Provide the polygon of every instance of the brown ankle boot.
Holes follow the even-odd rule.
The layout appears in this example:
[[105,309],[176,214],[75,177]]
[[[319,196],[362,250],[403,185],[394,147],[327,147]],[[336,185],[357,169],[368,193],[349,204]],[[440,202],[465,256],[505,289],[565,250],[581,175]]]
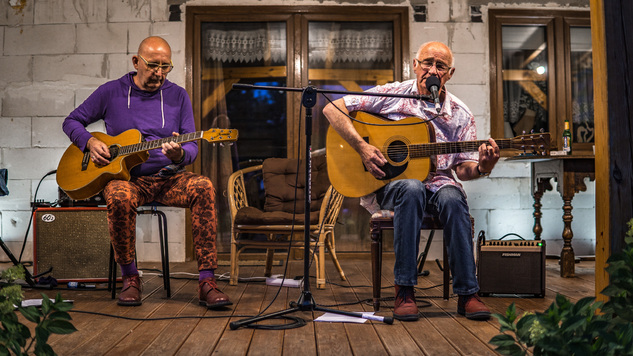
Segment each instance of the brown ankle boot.
[[228,296],[218,289],[216,282],[214,278],[207,278],[199,282],[199,304],[205,306],[210,309],[218,308],[224,306],[232,304]]
[[467,318],[473,320],[486,320],[490,318],[491,314],[490,310],[488,309],[478,295],[479,294],[474,294],[470,295],[459,295],[458,302],[458,314],[463,315]]
[[142,304],[142,299],[141,295],[142,289],[142,283],[140,279],[138,274],[134,275],[124,276],[122,277],[123,283],[123,287],[118,299],[117,304],[123,306],[138,306]]
[[395,319],[403,321],[415,321],[419,319],[419,313],[417,305],[415,299],[414,290],[413,286],[403,286],[395,285],[395,295],[394,308],[393,315]]

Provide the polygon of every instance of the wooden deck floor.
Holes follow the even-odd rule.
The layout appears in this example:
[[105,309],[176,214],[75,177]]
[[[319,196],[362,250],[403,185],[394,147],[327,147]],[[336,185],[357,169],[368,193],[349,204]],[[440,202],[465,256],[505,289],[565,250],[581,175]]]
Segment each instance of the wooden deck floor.
[[[143,305],[139,307],[118,307],[106,290],[87,291],[60,289],[63,298],[74,300],[73,323],[79,331],[69,335],[51,337],[50,344],[59,355],[335,355],[494,355],[493,347],[487,343],[498,331],[498,324],[494,318],[486,322],[468,320],[456,313],[456,296],[445,302],[441,297],[441,273],[435,263],[426,264],[431,273],[428,277],[420,277],[417,294],[422,315],[418,322],[396,322],[392,325],[369,321],[363,324],[314,322],[315,318],[323,314],[319,311],[298,311],[287,315],[305,319],[306,326],[284,330],[271,330],[246,328],[230,329],[229,323],[256,315],[269,305],[266,313],[288,309],[290,303],[298,300],[302,289],[268,286],[261,282],[243,282],[231,287],[226,280],[218,283],[235,304],[221,311],[211,311],[199,306],[197,299],[197,283],[191,275],[177,273],[196,273],[195,263],[177,263],[172,268],[172,299],[166,299],[161,278],[145,271]],[[312,278],[310,290],[318,306],[347,311],[372,311],[371,300],[370,263],[369,259],[342,259],[341,263],[348,280],[342,283],[331,263],[327,262],[328,284],[326,290],[317,290]],[[582,297],[594,295],[594,261],[584,261],[576,264],[576,278],[560,278],[558,260],[548,260],[546,278],[547,289],[545,298],[520,298],[488,297],[483,299],[494,312],[503,313],[510,303],[515,302],[519,311],[542,311],[548,307],[558,292],[575,301]],[[387,253],[383,266],[383,286],[391,286],[393,259]],[[241,278],[263,276],[263,266],[243,266],[240,272]],[[303,261],[290,261],[290,276],[302,275]],[[393,301],[385,300],[378,315],[391,315]],[[25,290],[26,298],[38,298],[40,290]],[[291,321],[270,319],[260,323],[277,325]],[[393,297],[393,287],[383,289],[383,297]],[[141,264],[143,268],[155,268],[158,264]],[[283,267],[275,267],[272,273],[283,273]],[[228,267],[220,267],[216,273],[228,272]]]

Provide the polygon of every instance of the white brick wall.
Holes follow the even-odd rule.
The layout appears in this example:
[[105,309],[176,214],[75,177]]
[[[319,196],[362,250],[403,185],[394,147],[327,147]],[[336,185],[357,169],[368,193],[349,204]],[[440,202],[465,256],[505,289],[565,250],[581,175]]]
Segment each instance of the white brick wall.
[[[136,53],[140,41],[149,35],[160,35],[170,41],[175,68],[170,75],[170,81],[185,86],[185,14],[187,5],[235,5],[234,0],[188,0],[182,7],[181,22],[168,22],[168,0],[27,0],[23,8],[12,8],[6,0],[0,3],[0,167],[9,168],[9,196],[0,197],[0,235],[14,252],[19,252],[30,216],[30,203],[38,183],[46,172],[55,169],[58,161],[69,142],[61,130],[61,121],[103,82],[118,78],[132,69],[131,54]],[[468,2],[464,0],[428,0],[427,23],[410,22],[410,57],[414,57],[418,45],[429,40],[448,42],[455,52],[457,71],[448,88],[469,105],[476,117],[479,139],[490,135],[489,109],[487,7],[482,7],[484,23],[470,23]],[[464,183],[469,198],[476,231],[484,230],[489,238],[497,238],[508,232],[515,232],[527,238],[532,238],[533,211],[529,185],[529,163],[501,161],[490,178]],[[594,214],[594,183],[590,182],[587,192],[578,193],[574,199],[574,249],[578,255],[592,254],[595,233]],[[548,239],[548,253],[558,254],[562,245],[562,200],[557,191],[546,193],[543,198],[543,237]],[[158,246],[155,217],[140,215],[137,223],[139,260],[158,260]],[[184,260],[184,212],[181,208],[167,211],[169,224],[171,261]],[[265,3],[259,0],[243,0],[238,5],[322,5],[321,0],[270,0]],[[39,189],[37,198],[52,202],[57,196],[57,186],[53,175],[46,178]],[[508,2],[508,5],[497,3],[493,6],[528,6],[527,3]],[[103,123],[89,126],[90,131],[104,131]],[[32,247],[29,239],[24,259],[31,258]],[[352,2],[356,4],[373,4],[377,2],[368,0]],[[332,0],[328,4],[350,4],[346,1]],[[441,243],[441,233],[434,242]],[[545,6],[556,7],[552,1]],[[6,259],[0,251],[0,260]]]

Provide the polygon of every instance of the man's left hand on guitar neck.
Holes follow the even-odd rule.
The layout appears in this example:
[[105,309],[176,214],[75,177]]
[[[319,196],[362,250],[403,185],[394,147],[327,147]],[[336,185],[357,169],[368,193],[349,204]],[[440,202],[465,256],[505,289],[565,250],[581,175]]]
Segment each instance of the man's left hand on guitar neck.
[[[184,158],[184,150],[182,149],[180,144],[172,141],[168,142],[162,143],[162,153],[173,162],[177,164],[182,162]],[[172,136],[176,137],[180,134],[176,132],[172,132]]]
[[500,150],[494,139],[490,138],[487,143],[481,145],[478,149],[479,155],[479,159],[478,163],[470,162],[464,162],[456,168],[457,177],[464,181],[478,178],[489,175],[493,169],[500,157]]

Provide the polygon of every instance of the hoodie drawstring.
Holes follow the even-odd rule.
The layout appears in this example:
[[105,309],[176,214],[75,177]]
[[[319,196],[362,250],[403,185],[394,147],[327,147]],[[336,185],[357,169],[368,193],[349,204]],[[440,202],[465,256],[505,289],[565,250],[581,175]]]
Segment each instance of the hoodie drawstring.
[[[163,129],[165,124],[164,107],[163,94],[163,90],[161,88],[160,92],[161,100],[161,109],[162,123],[162,127]],[[130,104],[131,92],[132,88],[130,85],[128,91],[127,105],[128,109],[130,108]]]
[[164,112],[163,94],[163,90],[161,88],[160,92],[161,98],[161,108],[162,124],[162,128],[164,128],[165,121]]

